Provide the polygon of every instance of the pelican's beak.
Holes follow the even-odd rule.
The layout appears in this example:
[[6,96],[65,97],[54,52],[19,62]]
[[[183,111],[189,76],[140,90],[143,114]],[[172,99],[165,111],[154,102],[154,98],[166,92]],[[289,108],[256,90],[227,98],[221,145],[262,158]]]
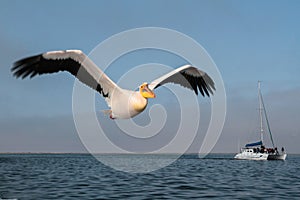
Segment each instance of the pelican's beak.
[[154,92],[148,88],[148,85],[146,85],[142,88],[141,93],[144,98],[155,98],[156,96]]

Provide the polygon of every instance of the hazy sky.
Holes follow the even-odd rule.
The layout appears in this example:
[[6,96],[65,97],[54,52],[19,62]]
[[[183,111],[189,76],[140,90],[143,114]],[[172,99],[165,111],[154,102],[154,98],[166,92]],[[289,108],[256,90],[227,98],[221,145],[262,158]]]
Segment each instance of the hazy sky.
[[[275,140],[279,147],[285,146],[288,152],[299,153],[300,129],[300,32],[299,19],[300,1],[292,1],[213,1],[91,1],[45,1],[29,0],[25,1],[1,0],[0,5],[0,144],[0,152],[84,152],[85,150],[76,132],[72,116],[72,93],[74,78],[66,73],[38,77],[31,80],[18,80],[13,77],[10,71],[12,63],[21,58],[50,50],[81,49],[87,54],[102,41],[115,34],[133,28],[153,26],[177,30],[191,37],[204,47],[218,66],[225,85],[228,104],[226,122],[221,136],[213,152],[238,152],[238,146],[257,138],[258,124],[257,103],[257,80],[263,80],[263,91]],[[118,66],[122,66],[122,70],[128,70],[139,64],[154,62],[167,64],[175,68],[185,63],[182,59],[159,52],[149,52],[130,55],[117,61],[108,73],[113,80],[117,80],[121,75]],[[202,137],[198,135],[189,151],[198,152]],[[99,108],[107,108],[104,100],[99,97],[96,102]],[[165,104],[167,100],[161,97],[157,103]],[[107,120],[102,116],[98,116],[102,120]],[[204,99],[203,107],[207,106]],[[159,92],[163,95],[163,90]]]

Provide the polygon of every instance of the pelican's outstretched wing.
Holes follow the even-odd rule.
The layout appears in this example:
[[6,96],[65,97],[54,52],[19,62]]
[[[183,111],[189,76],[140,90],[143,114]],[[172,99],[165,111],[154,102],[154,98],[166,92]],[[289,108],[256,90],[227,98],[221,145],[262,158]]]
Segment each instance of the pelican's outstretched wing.
[[82,82],[99,92],[108,101],[114,89],[119,89],[119,87],[106,75],[80,50],[67,50],[65,51],[52,51],[30,57],[15,62],[11,70],[17,78],[21,77],[22,79],[28,77],[32,78],[36,75],[59,72],[60,71],[67,71],[78,78]]
[[190,65],[185,65],[183,66],[178,68],[166,74],[155,80],[151,83],[149,85],[149,89],[153,90],[154,89],[164,84],[168,83],[172,83],[179,84],[184,87],[188,88],[192,90],[198,95],[198,89],[203,96],[213,94],[213,90],[215,90],[215,88],[213,80],[204,72]]

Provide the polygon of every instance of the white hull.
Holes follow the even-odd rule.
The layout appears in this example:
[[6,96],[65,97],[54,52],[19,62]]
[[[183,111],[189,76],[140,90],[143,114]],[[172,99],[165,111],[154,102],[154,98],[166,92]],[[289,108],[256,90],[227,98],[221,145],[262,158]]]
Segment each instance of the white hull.
[[236,159],[243,160],[285,160],[287,155],[286,153],[279,154],[279,153],[276,154],[274,153],[260,152],[255,151],[255,149],[249,148],[242,148],[240,153],[236,154],[234,158]]
[[285,160],[287,155],[288,154],[284,153],[282,154],[269,154],[268,156],[268,160]]
[[266,153],[260,153],[246,152],[242,152],[237,154],[236,154],[234,158],[236,159],[243,160],[267,160],[268,158],[268,154]]

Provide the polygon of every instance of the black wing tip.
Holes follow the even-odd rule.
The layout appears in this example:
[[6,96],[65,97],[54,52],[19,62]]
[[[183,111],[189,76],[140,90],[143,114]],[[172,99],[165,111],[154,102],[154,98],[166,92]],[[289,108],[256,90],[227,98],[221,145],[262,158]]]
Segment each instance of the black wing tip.
[[11,73],[12,72],[14,77],[23,79],[29,76],[29,78],[33,78],[33,77],[38,74],[31,68],[41,60],[43,54],[39,54],[37,55],[36,55],[24,58],[17,61],[13,63],[13,65],[11,69]]
[[214,95],[214,91],[216,91],[215,84],[211,77],[207,74],[206,73],[201,77],[203,84],[202,86],[205,90],[205,92],[208,97],[211,97],[209,96]]
[[200,76],[195,76],[187,73],[183,71],[183,72],[180,73],[184,76],[191,86],[194,92],[198,97],[198,90],[199,90],[202,96],[205,97],[209,97],[214,94],[215,89],[216,90],[214,82],[209,75],[205,73]]

